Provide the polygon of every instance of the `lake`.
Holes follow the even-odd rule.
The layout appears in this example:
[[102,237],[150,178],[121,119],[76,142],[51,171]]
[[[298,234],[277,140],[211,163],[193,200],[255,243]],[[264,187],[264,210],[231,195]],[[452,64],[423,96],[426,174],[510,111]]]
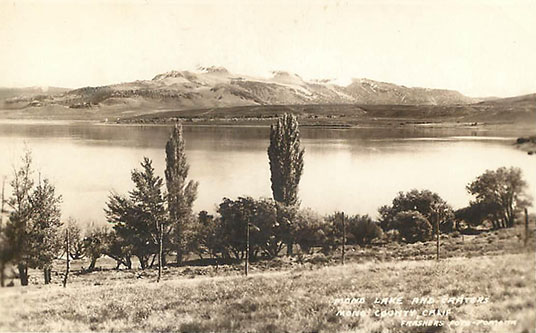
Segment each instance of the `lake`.
[[[435,191],[455,208],[466,206],[471,199],[465,189],[466,184],[486,170],[504,166],[516,166],[521,168],[532,192],[536,187],[536,158],[516,149],[513,145],[516,137],[527,133],[518,133],[467,128],[434,129],[430,128],[365,128],[345,129],[305,128],[301,129],[302,143],[305,148],[305,165],[299,194],[303,207],[309,207],[323,214],[341,210],[351,214],[369,214],[376,217],[378,206],[389,204],[398,191],[405,191],[415,188]],[[76,122],[34,122],[1,120],[0,125],[0,183],[2,176],[12,177],[13,166],[18,165],[25,145],[32,149],[35,169],[44,177],[50,178],[63,198],[63,217],[71,216],[85,224],[93,221],[99,224],[105,223],[103,208],[110,191],[125,193],[132,188],[129,171],[138,166],[144,156],[151,158],[159,175],[163,176],[165,162],[164,149],[171,127],[160,126],[112,125]],[[199,181],[199,192],[194,209],[214,212],[223,197],[235,198],[239,196],[271,197],[269,164],[266,150],[269,143],[269,127],[184,126],[187,154],[190,165],[190,178]]]

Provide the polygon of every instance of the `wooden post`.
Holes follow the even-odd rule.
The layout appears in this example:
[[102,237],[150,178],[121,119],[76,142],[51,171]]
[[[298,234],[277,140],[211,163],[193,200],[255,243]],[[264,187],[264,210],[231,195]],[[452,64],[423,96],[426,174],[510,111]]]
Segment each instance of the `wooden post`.
[[250,225],[251,224],[247,223],[246,228],[246,249],[245,268],[245,276],[249,275],[248,274],[249,264],[249,259],[250,241]]
[[345,254],[346,236],[346,225],[344,211],[342,214],[342,227],[343,231],[342,242],[342,265],[346,264],[345,263]]
[[525,234],[524,245],[525,247],[528,245],[529,235],[529,223],[528,212],[527,208],[524,208],[525,218]]
[[63,287],[65,288],[67,284],[68,275],[70,270],[70,257],[69,259],[70,253],[69,234],[69,230],[67,227],[66,232],[66,270],[63,281]]
[[436,216],[436,260],[439,261],[440,259],[440,231],[439,224],[440,226],[439,219],[439,214],[437,211]]

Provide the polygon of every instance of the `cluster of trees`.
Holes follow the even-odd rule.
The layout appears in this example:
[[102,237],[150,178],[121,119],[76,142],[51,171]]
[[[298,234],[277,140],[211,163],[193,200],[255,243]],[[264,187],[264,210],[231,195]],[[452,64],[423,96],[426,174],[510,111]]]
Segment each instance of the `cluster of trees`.
[[110,247],[118,250],[116,256],[130,268],[132,255],[137,257],[142,269],[152,265],[156,254],[159,271],[158,278],[160,280],[162,266],[166,264],[165,259],[172,250],[176,253],[177,264],[182,264],[183,256],[188,250],[188,240],[193,218],[192,206],[197,194],[198,182],[187,180],[189,168],[185,153],[185,146],[182,131],[182,126],[179,124],[174,127],[171,136],[166,145],[166,160],[165,179],[166,191],[163,190],[164,178],[156,175],[151,160],[145,157],[141,165],[141,170],[136,169],[132,171],[131,178],[135,187],[126,195],[111,193],[105,211],[108,222],[112,223],[114,231]]
[[112,228],[91,227],[84,234],[72,219],[63,225],[59,208],[61,197],[47,178],[34,183],[30,151],[24,155],[22,166],[16,170],[11,184],[13,195],[7,202],[10,209],[7,224],[0,223],[0,272],[8,262],[17,266],[22,285],[28,284],[28,268],[43,269],[46,283],[50,282],[50,273],[53,260],[64,255],[72,259],[89,258],[88,270],[93,270],[98,259],[105,254],[117,261],[117,269],[122,265],[132,269],[132,258],[136,257],[142,269],[158,265],[158,281],[167,258],[175,256],[177,265],[181,265],[186,254],[194,253],[201,257],[242,259],[275,258],[285,247],[288,255],[292,255],[294,244],[305,254],[316,248],[327,253],[347,244],[365,245],[392,233],[396,239],[410,243],[430,239],[438,234],[459,230],[465,225],[473,227],[487,222],[494,228],[513,227],[517,212],[531,203],[526,193],[526,185],[519,168],[500,168],[494,171],[489,170],[467,185],[467,191],[475,197],[469,206],[455,211],[437,194],[428,190],[399,192],[390,205],[379,207],[379,220],[375,221],[367,215],[349,216],[342,212],[323,217],[308,209],[300,209],[298,189],[304,166],[304,150],[301,146],[298,122],[294,116],[285,114],[271,127],[268,154],[271,176],[272,198],[239,197],[235,200],[223,198],[214,216],[203,210],[195,217],[192,207],[197,195],[198,183],[188,179],[189,167],[186,156],[182,128],[179,123],[174,127],[165,148],[166,162],[164,177],[157,175],[151,160],[145,157],[141,163],[141,168],[132,170],[131,177],[134,187],[126,194],[111,193],[106,204],[105,215]]
[[113,225],[113,232],[107,235],[106,241],[101,241],[103,251],[128,267],[132,264],[131,257],[137,257],[142,269],[153,265],[155,261],[161,267],[169,256],[176,255],[177,264],[181,264],[184,253],[195,253],[202,257],[206,255],[217,258],[245,258],[247,249],[246,236],[250,228],[249,258],[255,259],[259,257],[274,258],[285,246],[288,254],[292,255],[294,244],[298,244],[303,251],[308,252],[314,247],[321,247],[325,252],[335,248],[340,242],[343,221],[348,231],[348,243],[363,244],[381,235],[381,229],[367,216],[347,217],[341,214],[323,218],[310,211],[299,210],[298,187],[303,171],[304,150],[301,146],[298,122],[294,116],[285,114],[271,127],[268,151],[273,199],[256,199],[249,197],[241,197],[235,200],[224,198],[217,210],[218,216],[213,216],[202,210],[196,218],[192,213],[192,206],[197,190],[197,182],[186,181],[189,168],[184,151],[181,125],[176,126],[166,146],[166,161],[165,180],[167,192],[163,190],[164,179],[155,174],[151,161],[145,158],[141,164],[141,170],[133,170],[131,176],[135,188],[126,195],[111,194],[105,210],[108,221]]
[[455,226],[453,209],[436,193],[426,190],[419,191],[415,189],[405,193],[399,192],[390,205],[383,206],[379,208],[380,224],[384,231],[397,230],[402,240],[412,243],[418,241],[428,240],[438,233],[438,227],[440,232],[451,232]]
[[455,211],[436,193],[426,190],[421,191],[415,190],[404,193],[400,192],[393,200],[391,205],[379,207],[380,225],[384,231],[396,230],[403,241],[410,242],[429,240],[438,232],[445,233],[453,231],[460,231],[464,228],[471,228],[487,224],[493,229],[508,228],[514,226],[517,215],[526,207],[530,206],[531,199],[527,192],[527,184],[523,179],[521,169],[514,167],[502,167],[495,170],[487,170],[466,186],[467,192],[475,197],[468,206]]
[[512,227],[520,210],[531,205],[532,198],[526,193],[527,185],[522,176],[521,169],[512,167],[508,168],[502,167],[495,170],[488,170],[483,174],[467,185],[466,190],[476,198],[466,207],[456,211],[456,216],[458,220],[462,220],[472,226],[478,226],[485,222],[489,222],[494,229],[507,228]]
[[362,216],[357,215],[349,217],[340,212],[326,217],[322,217],[309,209],[298,210],[292,213],[293,219],[291,223],[278,223],[278,212],[281,208],[277,202],[271,199],[263,199],[257,200],[250,197],[240,197],[236,200],[224,198],[218,209],[218,216],[213,216],[204,211],[200,212],[198,219],[199,223],[195,238],[195,246],[191,249],[200,256],[207,255],[218,258],[231,258],[242,259],[246,257],[246,238],[247,226],[250,226],[249,258],[254,260],[259,257],[268,258],[274,258],[280,253],[284,246],[290,243],[297,244],[302,252],[310,253],[313,248],[321,248],[326,254],[341,245],[343,234],[343,222],[346,229],[346,244],[366,244],[383,234],[380,228],[368,215]]
[[[56,193],[56,187],[46,178],[42,179],[40,173],[35,182],[35,172],[32,166],[32,155],[30,150],[26,149],[21,162],[21,166],[15,170],[13,177],[10,183],[12,190],[12,196],[6,199],[5,178],[2,184],[2,195],[0,215],[0,285],[5,286],[5,273],[7,266],[14,266],[22,286],[29,285],[29,269],[42,269],[45,284],[49,284],[51,280],[53,260],[61,258],[79,259],[86,258],[90,260],[87,270],[94,270],[97,259],[104,255],[112,257],[116,256],[117,250],[111,245],[115,236],[107,228],[91,226],[83,233],[77,222],[71,218],[66,222],[62,222],[60,205],[62,201],[62,197]],[[7,221],[3,220],[7,215]]]
[[299,203],[297,194],[298,186],[303,170],[303,160],[304,150],[301,146],[297,120],[293,115],[284,115],[271,127],[270,144],[268,151],[274,200],[265,199],[241,198],[234,201],[224,198],[218,209],[219,216],[216,218],[202,211],[197,218],[192,215],[192,205],[197,195],[197,182],[187,180],[189,166],[186,159],[181,125],[176,126],[166,146],[166,159],[165,182],[167,191],[163,191],[164,179],[155,174],[151,160],[145,158],[141,164],[142,170],[132,170],[133,190],[126,195],[111,194],[105,210],[107,219],[113,226],[112,241],[107,243],[107,247],[117,249],[116,253],[122,262],[130,263],[132,255],[138,258],[141,268],[150,267],[156,258],[159,268],[166,264],[165,259],[174,253],[180,266],[184,253],[208,254],[215,257],[232,258],[242,258],[245,254],[245,235],[248,225],[252,226],[250,253],[252,259],[261,254],[267,257],[275,257],[285,244],[290,255],[295,241],[292,235],[292,222],[297,216]]

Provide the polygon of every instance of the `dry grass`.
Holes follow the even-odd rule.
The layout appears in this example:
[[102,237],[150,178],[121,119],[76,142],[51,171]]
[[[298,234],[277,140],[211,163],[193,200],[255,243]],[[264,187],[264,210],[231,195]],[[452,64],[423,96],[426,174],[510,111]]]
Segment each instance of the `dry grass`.
[[[98,265],[105,269],[87,274],[78,274],[82,262],[75,262],[68,287],[61,288],[61,266],[57,267],[58,275],[53,276],[54,285],[42,286],[41,273],[32,272],[32,286],[0,289],[0,331],[228,331],[246,331],[253,332],[278,331],[435,332],[532,332],[536,326],[535,303],[536,297],[534,247],[533,237],[528,249],[522,246],[523,227],[473,236],[443,237],[442,242],[442,259],[438,264],[435,260],[435,242],[427,242],[408,245],[392,243],[348,250],[347,266],[339,266],[339,253],[327,257],[320,254],[253,263],[250,277],[242,277],[242,265],[171,267],[165,270],[162,284],[155,284],[155,270],[112,270],[112,260],[100,259]],[[414,316],[407,319],[443,320],[445,325],[456,320],[517,320],[516,325],[483,326],[475,323],[462,327],[402,327],[401,322],[405,317],[379,317],[371,313],[355,317],[337,316],[337,310],[413,310],[436,309],[452,309],[448,316]],[[449,306],[443,304],[413,305],[409,301],[414,297],[433,297],[437,300],[444,295],[451,297],[470,296],[490,297],[487,304],[461,304]],[[375,297],[404,296],[406,300],[402,305],[380,306],[372,302]],[[334,305],[335,299],[343,297],[366,297],[365,305]]]
[[[375,297],[402,296],[409,300],[414,297],[469,296],[489,296],[488,304],[467,304],[450,306],[452,313],[446,317],[430,317],[439,320],[518,320],[516,326],[472,326],[463,328],[445,327],[441,328],[427,327],[419,331],[465,332],[496,331],[528,332],[535,327],[534,301],[536,297],[534,275],[535,263],[532,255],[517,254],[488,257],[447,259],[437,263],[433,261],[402,261],[394,263],[367,263],[328,267],[312,270],[298,269],[282,272],[268,272],[253,274],[247,278],[239,276],[184,278],[165,281],[159,284],[133,279],[110,280],[104,285],[72,285],[65,289],[57,285],[4,289],[0,295],[1,310],[0,329],[4,331],[175,331],[309,331],[412,332],[416,329],[401,326],[401,317],[377,317],[372,314],[361,317],[344,317],[335,315],[339,309],[446,309],[445,305],[410,305],[408,300],[402,305],[380,306],[371,303]],[[341,297],[367,297],[366,303],[359,306],[334,304],[335,299]]]

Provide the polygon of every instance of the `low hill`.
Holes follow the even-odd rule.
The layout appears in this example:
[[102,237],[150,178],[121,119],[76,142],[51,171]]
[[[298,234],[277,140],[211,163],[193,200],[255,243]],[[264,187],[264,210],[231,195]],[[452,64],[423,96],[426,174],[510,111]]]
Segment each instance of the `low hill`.
[[493,99],[480,102],[478,105],[485,106],[507,106],[513,108],[525,108],[529,110],[536,108],[536,93],[530,94],[512,97],[506,98]]
[[6,100],[20,97],[25,98],[29,98],[39,96],[45,96],[52,95],[61,94],[70,90],[66,88],[52,87],[37,87],[15,88],[8,88],[0,87],[0,103]]
[[263,105],[164,111],[138,115],[123,114],[116,120],[123,123],[172,123],[178,120],[214,124],[224,123],[243,124],[270,124],[277,117],[284,113],[290,113],[296,115],[302,125],[347,127],[368,124],[393,126],[408,125],[425,125],[451,123],[474,126],[481,124],[508,124],[517,126],[522,125],[528,128],[536,128],[536,105],[527,108],[514,106],[506,107],[500,104],[490,105],[471,104],[467,105],[400,105],[330,104],[322,105]]

